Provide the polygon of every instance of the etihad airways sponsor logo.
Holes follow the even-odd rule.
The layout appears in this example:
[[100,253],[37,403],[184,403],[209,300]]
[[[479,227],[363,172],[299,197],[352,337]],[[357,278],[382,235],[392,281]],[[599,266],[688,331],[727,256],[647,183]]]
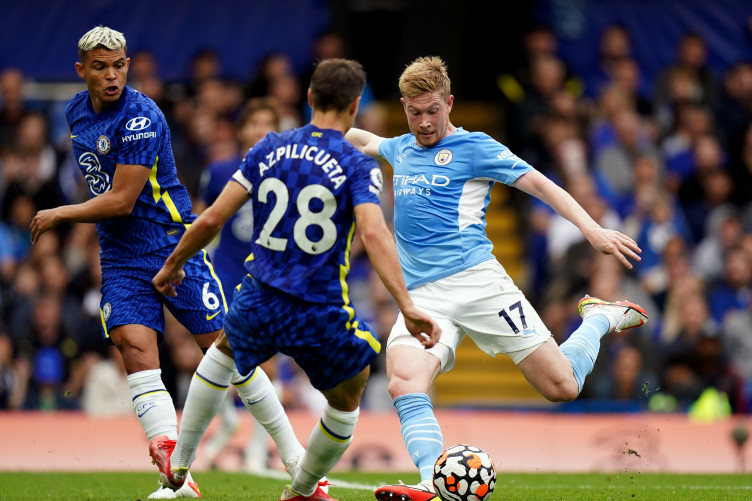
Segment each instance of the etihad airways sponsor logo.
[[393,177],[394,196],[412,195],[416,194],[430,196],[432,188],[439,187],[449,186],[450,180],[447,176],[433,174],[429,178],[425,175],[403,175],[395,174]]

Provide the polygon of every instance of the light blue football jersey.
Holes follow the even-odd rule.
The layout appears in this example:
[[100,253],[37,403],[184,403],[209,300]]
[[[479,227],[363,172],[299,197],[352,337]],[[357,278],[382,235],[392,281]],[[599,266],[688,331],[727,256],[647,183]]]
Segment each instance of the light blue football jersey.
[[418,146],[412,133],[385,140],[380,143],[379,152],[392,166],[394,171],[393,184],[395,210],[394,221],[398,252],[408,288],[412,288],[453,274],[493,258],[492,243],[487,237],[485,215],[490,198],[490,189],[496,181],[509,185],[533,168],[514,154],[505,146],[484,133],[466,131],[460,128],[431,147]]
[[95,197],[111,190],[117,164],[130,165],[142,165],[151,171],[130,215],[101,221],[97,225],[103,267],[114,260],[145,256],[157,249],[176,244],[189,223],[196,219],[187,190],[179,181],[172,150],[169,129],[163,114],[154,101],[145,95],[126,86],[119,100],[111,106],[96,114],[92,108],[88,91],[79,92],[67,105],[66,115],[70,128],[74,154],[78,165],[88,184],[91,195]]

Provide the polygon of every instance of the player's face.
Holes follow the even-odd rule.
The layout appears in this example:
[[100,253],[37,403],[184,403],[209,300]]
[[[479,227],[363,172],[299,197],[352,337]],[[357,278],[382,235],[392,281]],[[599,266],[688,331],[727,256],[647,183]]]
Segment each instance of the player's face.
[[94,110],[98,112],[116,102],[124,90],[130,59],[126,57],[125,50],[121,49],[113,51],[99,48],[90,51],[84,56],[83,61],[76,63],[76,69],[79,76],[84,80],[89,91],[91,100]]
[[432,146],[448,135],[450,126],[449,117],[453,102],[453,96],[443,97],[438,90],[411,98],[402,98],[401,101],[405,110],[410,129],[419,145],[426,147]]
[[239,140],[244,150],[246,150],[253,146],[270,132],[277,130],[277,126],[274,113],[270,110],[266,109],[260,109],[253,113],[247,120],[239,132]]

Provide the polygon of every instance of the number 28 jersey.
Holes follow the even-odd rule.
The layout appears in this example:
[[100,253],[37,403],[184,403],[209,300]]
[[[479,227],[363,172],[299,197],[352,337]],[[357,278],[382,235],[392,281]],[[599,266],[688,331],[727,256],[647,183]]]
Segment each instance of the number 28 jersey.
[[251,253],[245,264],[247,271],[258,281],[309,302],[330,304],[348,302],[346,280],[349,269],[349,254],[355,227],[354,206],[364,203],[378,203],[383,184],[380,168],[374,160],[357,151],[339,131],[318,128],[310,124],[282,133],[270,133],[246,154],[233,178],[247,189],[252,198],[254,221]]

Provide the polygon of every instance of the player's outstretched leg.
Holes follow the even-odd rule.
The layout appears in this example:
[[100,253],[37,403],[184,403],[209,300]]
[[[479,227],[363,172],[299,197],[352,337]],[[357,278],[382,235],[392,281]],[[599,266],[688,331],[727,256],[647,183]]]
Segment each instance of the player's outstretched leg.
[[578,302],[578,312],[584,321],[560,347],[562,352],[570,362],[580,392],[583,387],[585,379],[592,370],[599,351],[601,338],[607,334],[641,326],[647,324],[648,316],[644,309],[634,303],[627,301],[609,302],[590,296],[586,296]]
[[602,335],[614,332],[619,332],[625,330],[642,326],[648,323],[648,314],[643,308],[636,304],[628,301],[609,302],[593,297],[587,295],[578,302],[578,312],[584,320],[594,315],[600,314],[606,316],[609,321],[609,330]]
[[421,393],[410,393],[394,398],[394,404],[397,410],[401,425],[401,432],[408,451],[419,470],[422,481],[416,485],[396,484],[383,486],[375,491],[376,498],[380,500],[421,501],[439,500],[434,491],[432,480],[432,471],[434,463],[443,450],[443,441],[441,429],[432,409],[431,401],[427,394]]
[[[289,474],[289,465],[305,453],[305,449],[297,438],[271,381],[261,367],[257,367],[248,376],[241,376],[235,369],[232,382],[245,406],[263,428],[272,438],[277,446],[280,456]],[[223,356],[234,365],[234,360],[219,352]],[[254,434],[264,432],[255,427]]]

